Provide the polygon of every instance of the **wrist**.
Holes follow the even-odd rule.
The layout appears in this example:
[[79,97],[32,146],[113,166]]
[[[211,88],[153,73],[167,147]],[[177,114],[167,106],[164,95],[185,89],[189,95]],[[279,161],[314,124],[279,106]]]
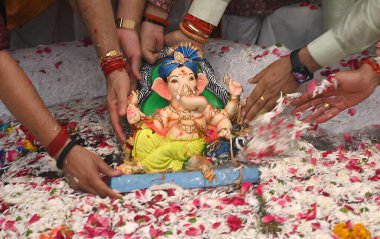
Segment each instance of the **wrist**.
[[307,67],[308,70],[312,73],[313,73],[321,68],[321,67],[314,59],[311,55],[308,49],[305,47],[300,50],[298,54],[300,62]]
[[168,17],[168,12],[167,12],[161,8],[157,6],[153,5],[149,3],[148,3],[145,9],[145,14],[150,14],[158,17],[163,19],[167,19]]

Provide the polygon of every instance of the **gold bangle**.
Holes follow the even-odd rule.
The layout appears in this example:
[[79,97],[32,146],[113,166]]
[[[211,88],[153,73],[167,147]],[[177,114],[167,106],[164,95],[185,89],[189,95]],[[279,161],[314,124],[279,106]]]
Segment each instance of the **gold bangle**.
[[140,31],[140,26],[136,21],[132,20],[125,19],[121,18],[117,18],[116,21],[116,27],[120,29],[128,29],[136,31],[138,34]]
[[229,94],[229,99],[232,100],[236,100],[240,101],[240,96],[239,95],[235,95]]
[[194,33],[203,38],[208,39],[209,36],[205,33],[202,31],[198,29],[190,22],[185,20],[183,23],[184,24]]
[[120,57],[124,58],[123,54],[119,51],[115,50],[112,50],[110,51],[104,56],[99,59],[100,64],[106,60],[107,58],[116,57]]
[[188,37],[202,44],[204,44],[208,42],[208,39],[203,38],[186,30],[183,25],[183,22],[180,22],[179,26],[182,33]]

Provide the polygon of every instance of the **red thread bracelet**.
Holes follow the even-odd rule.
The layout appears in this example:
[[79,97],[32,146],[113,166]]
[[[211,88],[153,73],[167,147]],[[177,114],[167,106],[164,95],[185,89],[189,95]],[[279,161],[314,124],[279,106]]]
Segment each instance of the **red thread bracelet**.
[[67,131],[63,126],[61,129],[61,130],[56,136],[49,144],[46,148],[47,153],[52,157],[56,156],[60,150],[64,147],[65,143],[67,142],[70,137],[70,136]]
[[157,16],[151,15],[152,14],[145,13],[143,17],[143,20],[146,21],[159,25],[165,27],[169,26],[170,22],[167,20]]
[[366,58],[361,60],[361,65],[366,64],[367,64],[378,74],[380,74],[380,65],[379,65],[373,61],[373,60],[369,58]]

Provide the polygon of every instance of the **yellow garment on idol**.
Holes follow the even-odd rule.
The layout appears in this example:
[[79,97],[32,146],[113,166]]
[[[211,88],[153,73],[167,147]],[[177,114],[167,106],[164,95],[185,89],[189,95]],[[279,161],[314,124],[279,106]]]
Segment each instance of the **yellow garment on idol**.
[[136,133],[134,145],[132,152],[132,156],[136,159],[140,161],[146,173],[152,173],[161,172],[167,170],[178,171],[182,169],[184,164],[188,161],[191,156],[198,155],[202,155],[206,142],[203,138],[192,140],[178,140],[168,139],[156,133],[152,129],[144,127]]

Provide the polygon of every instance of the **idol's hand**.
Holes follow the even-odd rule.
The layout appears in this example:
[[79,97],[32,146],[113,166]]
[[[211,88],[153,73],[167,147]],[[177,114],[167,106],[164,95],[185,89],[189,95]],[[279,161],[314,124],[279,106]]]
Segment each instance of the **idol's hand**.
[[137,85],[137,81],[142,79],[140,72],[142,54],[139,40],[139,36],[137,32],[133,30],[120,28],[121,29],[117,29],[117,32],[121,47],[124,54],[130,64],[130,68],[128,64],[127,70],[130,76],[131,81],[130,84],[130,90],[136,89]]
[[291,72],[291,65],[289,57],[283,57],[274,62],[267,67],[250,80],[248,81],[253,84],[258,83],[254,89],[247,99],[246,106],[245,104],[244,111],[245,117],[244,122],[246,123],[261,113],[267,112],[273,109],[276,103],[276,101],[280,96],[281,92],[284,93],[292,93],[296,91],[299,87],[299,83],[295,80]]
[[311,122],[322,123],[327,121],[334,117],[342,111],[355,105],[363,101],[370,96],[376,87],[380,82],[380,78],[372,69],[368,64],[364,64],[357,70],[342,72],[338,72],[335,77],[337,81],[337,86],[336,90],[327,91],[313,98],[311,94],[304,93],[300,98],[298,98],[291,103],[297,107],[291,113],[303,112],[310,108],[315,108],[315,111],[304,119],[305,122]]
[[150,22],[144,21],[141,25],[141,42],[142,54],[144,58],[149,64],[154,64],[159,58],[160,60],[160,52],[164,47],[164,27]]
[[128,103],[128,93],[130,89],[130,79],[125,69],[120,70],[122,71],[117,70],[109,74],[107,78],[107,104],[111,122],[113,128],[119,140],[122,144],[126,141],[126,137],[124,133],[122,128],[121,117],[125,117]]
[[232,95],[236,96],[240,96],[242,94],[243,90],[243,89],[240,83],[237,82],[231,79],[228,82],[229,89],[229,93]]
[[80,146],[74,146],[70,152],[67,155],[63,165],[63,170],[67,180],[69,184],[73,189],[78,190],[96,195],[103,197],[120,198],[122,197],[122,195],[110,189],[102,180],[99,174],[103,174],[108,177],[113,177],[122,175],[121,171],[114,170],[105,163],[103,161],[99,156],[92,152]]
[[198,42],[191,39],[185,35],[179,30],[176,30],[165,35],[165,45],[169,46],[173,46],[179,43],[184,42],[192,42],[193,45],[198,47],[199,48],[203,51],[204,49],[204,44],[202,44]]

